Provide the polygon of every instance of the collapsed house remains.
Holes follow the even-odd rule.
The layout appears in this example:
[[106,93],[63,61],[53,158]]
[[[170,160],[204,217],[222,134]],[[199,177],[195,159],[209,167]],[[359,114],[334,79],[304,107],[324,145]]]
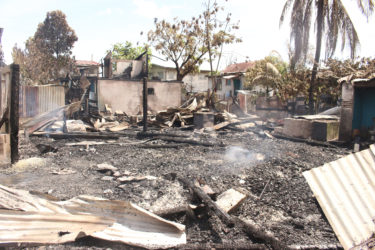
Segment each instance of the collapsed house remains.
[[[115,242],[146,248],[178,248],[332,249],[372,246],[374,209],[372,196],[375,192],[374,175],[374,146],[354,155],[346,156],[351,150],[330,141],[338,141],[344,117],[354,116],[351,129],[366,127],[371,133],[373,110],[365,107],[373,104],[373,78],[343,85],[351,94],[350,99],[343,90],[344,103],[341,114],[323,114],[283,118],[289,115],[287,106],[276,97],[255,98],[252,92],[242,90],[243,71],[236,69],[216,78],[228,86],[223,96],[224,100],[217,100],[213,91],[191,93],[181,105],[182,82],[148,79],[148,60],[144,54],[135,60],[112,60],[110,53],[104,58],[102,69],[103,76],[99,78],[99,63],[77,60],[79,71],[64,78],[61,86],[22,86],[18,95],[17,70],[16,65],[1,69],[1,109],[3,118],[8,124],[2,126],[2,156],[11,154],[13,163],[18,160],[18,113],[23,119],[21,126],[25,133],[20,139],[21,160],[6,169],[0,169],[0,226],[6,229],[0,232],[0,245],[67,244],[70,248],[78,244],[88,245],[104,239],[106,248]],[[359,221],[364,225],[356,226],[355,221]]]

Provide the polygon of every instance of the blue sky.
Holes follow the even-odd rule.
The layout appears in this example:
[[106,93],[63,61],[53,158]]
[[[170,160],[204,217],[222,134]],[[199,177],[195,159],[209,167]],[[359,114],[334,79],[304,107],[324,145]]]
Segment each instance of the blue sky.
[[[183,19],[198,15],[203,9],[202,0],[82,0],[0,0],[0,27],[5,28],[2,40],[6,63],[12,63],[11,50],[16,42],[21,47],[27,39],[35,33],[38,24],[44,20],[47,11],[62,10],[67,16],[68,23],[76,32],[78,39],[73,50],[76,59],[87,60],[93,59],[98,61],[105,56],[105,51],[110,48],[114,43],[127,41],[142,44],[146,41],[146,33],[153,28],[153,18],[172,20],[175,16]],[[240,20],[240,29],[236,34],[243,39],[242,43],[224,47],[224,56],[220,69],[230,62],[261,59],[273,50],[278,51],[287,60],[287,44],[289,40],[289,31],[287,23],[280,29],[279,24],[279,19],[282,8],[285,1],[279,0],[230,0],[226,2],[222,1],[227,11],[232,13],[234,21]],[[360,55],[375,57],[375,17],[370,18],[368,22],[360,14],[354,0],[343,0],[346,7],[358,31],[361,43]],[[338,50],[336,56],[347,58],[349,53]],[[143,31],[143,35],[139,34]]]

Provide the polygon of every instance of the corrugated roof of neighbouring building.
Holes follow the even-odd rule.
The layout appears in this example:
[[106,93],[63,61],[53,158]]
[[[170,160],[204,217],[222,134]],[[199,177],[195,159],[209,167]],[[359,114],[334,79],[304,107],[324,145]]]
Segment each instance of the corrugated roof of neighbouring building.
[[374,143],[370,148],[344,157],[319,167],[303,173],[303,174],[340,242],[345,249],[372,249],[375,245],[375,147]]
[[98,66],[101,64],[99,63],[94,61],[84,60],[76,60],[75,63],[76,65],[83,66]]
[[240,63],[232,64],[226,67],[222,72],[223,73],[238,73],[245,72],[250,68],[254,66],[254,62],[242,62],[244,63]]

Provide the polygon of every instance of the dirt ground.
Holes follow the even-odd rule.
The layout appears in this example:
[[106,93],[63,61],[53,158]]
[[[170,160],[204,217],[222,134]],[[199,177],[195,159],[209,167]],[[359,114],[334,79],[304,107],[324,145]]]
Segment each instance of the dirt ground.
[[[201,203],[176,177],[186,178],[192,181],[197,180],[202,184],[207,184],[217,195],[231,188],[240,188],[250,196],[231,214],[255,224],[261,229],[272,234],[286,245],[323,245],[340,244],[320,208],[303,176],[302,172],[339,158],[349,153],[349,149],[314,146],[280,139],[271,138],[250,132],[238,132],[230,131],[210,132],[182,131],[178,129],[171,129],[165,132],[174,133],[218,145],[212,147],[166,142],[159,140],[148,141],[130,136],[123,136],[113,144],[89,146],[67,146],[66,144],[83,140],[54,140],[50,138],[31,137],[28,142],[20,135],[20,153],[21,159],[33,158],[24,164],[17,164],[12,167],[0,170],[0,183],[6,186],[50,194],[63,200],[82,194],[98,196],[110,199],[128,200],[144,208],[159,214],[166,210],[191,204],[197,205],[194,218],[183,213],[175,213],[163,217],[185,224],[188,244],[206,246],[217,244],[223,244],[230,248],[264,242],[258,241],[238,228],[227,227],[216,215],[210,212]],[[128,176],[153,176],[147,180],[120,182],[112,176],[96,171],[96,165],[107,162],[117,168],[121,174]],[[49,246],[46,248],[85,248],[108,248],[108,244],[93,239],[56,246]],[[40,154],[40,144],[53,146],[58,151]],[[111,248],[128,248],[118,243],[110,245]],[[169,145],[168,148],[159,148],[158,145]],[[144,148],[151,144],[155,148]],[[222,148],[221,144],[228,145]]]

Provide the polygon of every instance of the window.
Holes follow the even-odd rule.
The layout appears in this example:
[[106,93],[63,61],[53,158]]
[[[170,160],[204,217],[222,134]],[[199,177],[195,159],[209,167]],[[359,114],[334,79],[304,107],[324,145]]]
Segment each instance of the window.
[[231,85],[231,81],[232,80],[228,79],[226,81],[226,86],[230,86]]
[[222,83],[219,79],[219,81],[217,81],[216,88],[218,90],[222,90]]
[[200,73],[199,76],[199,80],[205,80],[206,79],[206,75],[202,73]]
[[157,72],[158,76],[160,80],[164,80],[164,72]]
[[154,90],[154,88],[148,88],[147,90],[147,94],[150,95],[155,95]]

